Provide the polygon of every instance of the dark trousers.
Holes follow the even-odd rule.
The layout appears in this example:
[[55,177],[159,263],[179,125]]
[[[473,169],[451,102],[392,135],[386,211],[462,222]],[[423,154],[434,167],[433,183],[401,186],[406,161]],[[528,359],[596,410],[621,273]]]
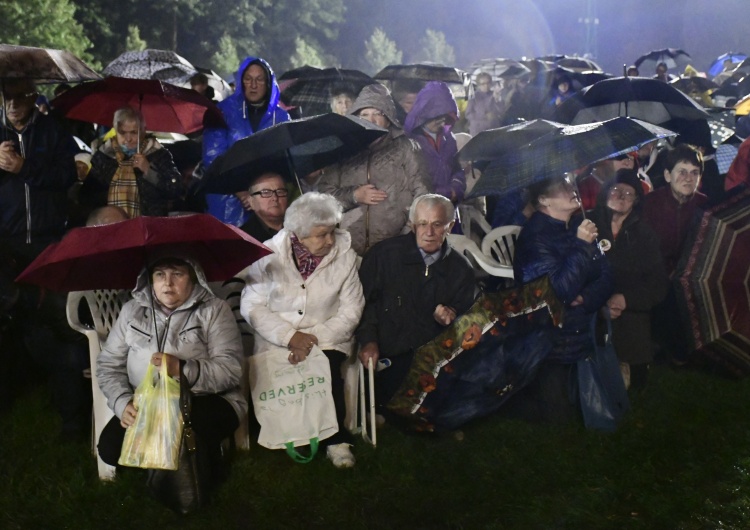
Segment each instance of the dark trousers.
[[[233,407],[223,398],[214,394],[207,395],[194,395],[192,401],[192,424],[197,437],[199,437],[212,454],[211,462],[213,463],[220,451],[220,444],[226,438],[232,436],[239,425],[239,420]],[[115,466],[120,456],[125,433],[125,429],[121,426],[119,418],[115,416],[104,428],[100,436],[98,444],[99,455],[105,463]]]

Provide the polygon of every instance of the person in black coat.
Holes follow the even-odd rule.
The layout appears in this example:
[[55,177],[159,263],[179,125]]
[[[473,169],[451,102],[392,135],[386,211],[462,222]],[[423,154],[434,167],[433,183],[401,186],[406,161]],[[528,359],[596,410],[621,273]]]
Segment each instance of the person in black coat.
[[626,384],[630,383],[635,387],[642,387],[646,381],[648,366],[653,360],[654,350],[651,340],[650,311],[666,296],[668,281],[657,235],[641,216],[643,190],[635,170],[621,169],[616,174],[614,180],[604,186],[592,215],[592,219],[598,227],[601,245],[612,267],[615,286],[614,293],[607,302],[612,317],[613,343],[620,362]]
[[356,334],[360,349],[359,358],[366,367],[369,359],[385,368],[376,373],[376,402],[381,409],[394,394],[407,374],[416,349],[435,337],[458,316],[470,308],[473,302],[475,286],[473,270],[466,258],[447,245],[446,238],[454,224],[454,208],[451,201],[440,195],[427,194],[417,197],[412,203],[409,216],[412,232],[384,240],[372,247],[365,255],[359,271],[365,298],[365,309]]
[[598,233],[594,222],[573,215],[580,209],[580,202],[574,186],[566,179],[559,178],[544,180],[530,187],[529,194],[536,211],[523,227],[516,242],[514,262],[514,278],[519,285],[547,275],[557,296],[565,306],[562,327],[550,329],[554,349],[540,367],[537,376],[531,384],[509,400],[510,415],[533,421],[552,423],[568,423],[578,414],[578,400],[572,398],[570,382],[575,375],[575,365],[592,351],[591,323],[596,313],[610,297],[613,286],[611,268],[595,243]]

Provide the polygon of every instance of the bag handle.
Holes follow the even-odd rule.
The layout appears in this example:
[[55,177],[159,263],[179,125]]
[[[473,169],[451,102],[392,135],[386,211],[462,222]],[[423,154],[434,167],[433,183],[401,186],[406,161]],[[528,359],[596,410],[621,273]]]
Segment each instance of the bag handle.
[[317,453],[319,446],[319,441],[318,437],[310,438],[310,456],[305,456],[301,455],[296,449],[293,442],[287,442],[285,445],[287,454],[297,463],[308,463],[312,461]]

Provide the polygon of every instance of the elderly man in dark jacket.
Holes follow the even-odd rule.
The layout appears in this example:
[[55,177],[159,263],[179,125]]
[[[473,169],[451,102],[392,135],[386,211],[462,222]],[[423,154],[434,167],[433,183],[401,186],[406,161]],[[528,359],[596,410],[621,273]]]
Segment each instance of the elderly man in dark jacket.
[[369,359],[389,368],[378,371],[376,387],[377,402],[382,408],[396,391],[407,374],[416,349],[436,336],[459,315],[469,309],[474,299],[474,274],[468,261],[447,244],[446,237],[453,225],[454,207],[447,198],[434,194],[427,194],[416,198],[412,204],[409,215],[412,232],[382,241],[373,247],[365,256],[359,271],[366,303],[362,319],[356,333],[360,349],[359,358],[366,366]]

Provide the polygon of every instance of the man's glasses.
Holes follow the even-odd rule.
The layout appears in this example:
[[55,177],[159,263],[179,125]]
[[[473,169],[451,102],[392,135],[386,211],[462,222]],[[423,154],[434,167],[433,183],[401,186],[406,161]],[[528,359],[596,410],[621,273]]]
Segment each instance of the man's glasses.
[[249,195],[255,196],[259,196],[263,198],[270,198],[274,195],[279,198],[287,197],[289,191],[285,188],[274,189],[276,190],[266,189],[260,190]]

